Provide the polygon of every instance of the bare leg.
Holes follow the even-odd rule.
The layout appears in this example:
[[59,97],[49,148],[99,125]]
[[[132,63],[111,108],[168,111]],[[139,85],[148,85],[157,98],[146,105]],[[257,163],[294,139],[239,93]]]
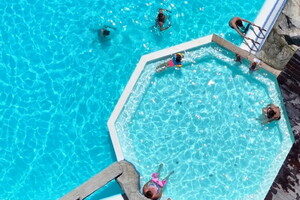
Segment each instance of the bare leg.
[[156,68],[156,72],[161,72],[165,70],[166,68],[167,70],[168,64],[166,61],[165,63],[163,63],[157,66]]
[[168,180],[170,176],[175,172],[173,171],[169,173],[163,180]]
[[159,179],[161,168],[162,170],[163,164],[162,163],[161,163],[158,168],[157,173]]

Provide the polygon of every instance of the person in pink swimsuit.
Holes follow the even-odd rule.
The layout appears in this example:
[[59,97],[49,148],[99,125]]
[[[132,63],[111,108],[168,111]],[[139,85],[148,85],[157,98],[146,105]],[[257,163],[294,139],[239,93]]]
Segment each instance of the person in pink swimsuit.
[[[159,179],[160,173],[161,167],[162,169],[163,164],[160,164],[157,172],[152,174],[152,178],[143,186],[143,192],[144,196],[152,200],[157,200],[161,198],[163,191],[164,186],[167,184],[168,179],[174,172],[173,170],[167,177],[162,180]],[[167,199],[170,200],[170,198]]]

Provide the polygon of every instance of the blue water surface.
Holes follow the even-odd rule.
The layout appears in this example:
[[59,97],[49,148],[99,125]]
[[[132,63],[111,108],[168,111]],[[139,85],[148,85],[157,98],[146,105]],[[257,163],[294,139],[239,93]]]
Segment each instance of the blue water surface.
[[[250,62],[244,60],[240,63],[234,61],[234,53],[228,51],[214,43],[190,50],[184,51],[183,67],[178,70],[171,68],[159,73],[155,72],[156,67],[171,58],[146,63],[138,79],[118,117],[115,124],[116,131],[121,145],[124,158],[132,162],[141,175],[141,185],[145,184],[151,178],[151,174],[157,170],[159,163],[164,163],[161,178],[166,177],[169,172],[175,171],[164,190],[162,199],[172,198],[170,199],[225,200],[263,200],[294,142],[278,85],[275,76],[263,69],[253,72],[249,71]],[[268,124],[262,124],[262,108],[271,102],[281,108],[281,120]]]
[[[242,41],[232,29],[228,28],[228,22],[231,17],[238,15],[253,21],[264,1],[258,0],[247,2],[242,0],[232,1],[207,0],[199,1],[160,1],[156,0],[144,1],[130,0],[126,1],[56,0],[52,1],[38,0],[13,0],[0,2],[0,44],[1,48],[0,59],[0,181],[0,199],[29,199],[33,200],[44,199],[57,199],[85,181],[116,160],[106,126],[106,122],[140,57],[144,54],[210,34],[215,33],[237,44]],[[172,25],[170,29],[161,33],[154,27],[157,10],[161,7],[171,10],[169,21]],[[117,31],[112,31],[110,40],[100,42],[97,36],[97,30],[104,25],[114,26]]]

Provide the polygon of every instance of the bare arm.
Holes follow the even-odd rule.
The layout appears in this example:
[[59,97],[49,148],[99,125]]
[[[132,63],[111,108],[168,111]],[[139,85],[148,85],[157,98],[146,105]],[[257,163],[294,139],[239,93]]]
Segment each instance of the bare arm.
[[240,18],[241,20],[247,23],[252,25],[253,26],[259,27],[260,29],[260,27],[253,23],[245,19]]
[[243,21],[252,25],[253,26],[257,27],[261,30],[267,31],[264,29],[263,29],[259,26],[245,19],[240,19]]
[[116,28],[111,26],[106,25],[105,24],[103,28],[112,28],[110,29],[116,30]]
[[166,9],[160,8],[159,7],[159,11],[166,11],[170,13],[172,12]]
[[245,19],[240,18],[240,20],[241,20],[252,25],[256,25],[251,22]]
[[274,120],[278,120],[279,119],[279,115],[276,113],[272,118],[268,119],[268,123],[274,121]]
[[171,27],[171,24],[166,27],[160,26],[159,25],[160,31],[164,31]]
[[245,36],[239,29],[235,24],[233,24],[233,28],[238,32],[238,34],[247,39],[249,39],[245,37]]

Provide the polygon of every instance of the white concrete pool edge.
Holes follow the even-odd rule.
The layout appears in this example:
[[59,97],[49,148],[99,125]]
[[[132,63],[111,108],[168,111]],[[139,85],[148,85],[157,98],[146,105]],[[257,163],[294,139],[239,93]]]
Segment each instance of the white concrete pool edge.
[[[159,59],[161,59],[177,52],[182,51],[189,49],[195,48],[204,44],[208,43],[212,41],[213,35],[208,35],[210,36],[203,37],[199,39],[184,43],[165,49],[158,51],[142,56],[134,71],[131,76],[112,113],[107,123],[108,128],[111,139],[117,160],[118,161],[124,160],[124,156],[121,147],[118,136],[117,137],[116,129],[114,125],[117,119],[129,97],[145,66],[147,62]],[[124,200],[123,196],[120,194],[110,197],[104,199],[106,200]]]
[[[266,0],[263,6],[255,20],[254,23],[255,24],[267,30],[264,34],[264,35],[268,36],[272,29],[277,19],[285,5],[287,1],[288,0]],[[242,43],[240,47],[254,54],[258,52],[262,47],[267,37],[264,37],[263,39],[256,37],[254,33],[250,30],[247,34],[247,36],[251,38],[255,38],[254,40],[259,43],[258,50],[257,52],[254,51],[249,48],[246,43]],[[250,44],[251,48],[255,46]],[[259,36],[263,35],[260,32]]]
[[[109,132],[116,155],[118,161],[123,160],[124,158],[120,144],[118,138],[116,134],[116,130],[114,126],[114,123],[116,120],[127,100],[146,63],[152,60],[162,59],[165,57],[180,51],[182,51],[198,47],[212,41],[217,43],[223,47],[222,43],[229,43],[229,45],[233,47],[233,49],[228,49],[236,53],[240,51],[236,49],[234,45],[223,39],[213,34],[211,35],[194,40],[171,47],[142,56],[125,88],[112,113],[107,123]],[[267,30],[266,35],[269,34],[274,24],[282,10],[287,0],[266,0],[255,21],[253,22],[256,24]],[[249,52],[254,54],[247,45],[243,43],[240,47],[246,51],[241,53],[240,52],[241,56],[249,60],[253,60],[254,56],[249,56]],[[280,71],[272,68],[267,65],[263,64],[263,67],[268,71],[278,76]],[[267,38],[261,39],[254,37],[256,41],[260,43],[259,50]],[[256,35],[251,31],[248,36],[251,38]]]
[[[210,42],[215,42],[222,46],[222,42],[227,43],[232,47],[236,46],[217,36],[213,35],[210,35],[205,37],[175,46],[159,51],[142,56],[126,86],[111,115],[107,123],[114,150],[116,155],[117,161],[124,160],[124,156],[122,150],[116,131],[116,129],[114,125],[117,119],[129,97],[138,79],[144,68],[145,64],[151,60],[163,59],[165,57],[180,51],[195,48]],[[266,0],[255,21],[253,22],[256,24],[267,30],[265,35],[269,35],[271,30],[283,8],[287,0]],[[230,50],[236,53],[240,53],[244,58],[251,60],[256,57],[247,52],[256,53],[250,49],[246,44],[241,44],[241,49],[233,51],[230,47]],[[280,71],[270,67],[270,66],[263,64],[263,67],[268,71],[272,73],[276,76],[280,75]],[[104,199],[108,200],[124,200],[123,196],[120,194],[110,197]],[[261,39],[256,37],[255,41],[260,43],[258,50],[260,50],[267,38]],[[254,33],[253,35],[249,35],[249,37],[253,37]],[[247,51],[241,51],[242,49]]]
[[[208,36],[197,39],[174,46],[158,51],[142,56],[130,78],[124,90],[113,111],[107,123],[107,124],[112,142],[115,152],[117,160],[118,161],[124,160],[124,157],[118,137],[116,132],[115,123],[117,119],[128,99],[133,90],[135,85],[144,69],[145,65],[149,62],[155,61],[160,59],[164,59],[169,56],[178,52],[182,52],[190,50],[204,45],[209,43],[214,42],[232,52],[237,53],[246,59],[250,61],[256,56],[240,48],[220,37],[213,34]],[[264,63],[261,64],[263,68],[276,76],[279,76],[280,71],[273,68]]]
[[212,41],[213,34],[208,36],[204,37],[184,43],[174,46],[142,56],[130,78],[124,90],[113,111],[107,123],[110,135],[115,152],[118,161],[124,160],[123,152],[122,151],[116,131],[114,124],[117,119],[134,87],[147,62],[165,58],[177,52],[181,52],[190,49],[206,44]]
[[[124,156],[122,150],[116,130],[115,123],[119,115],[122,111],[133,90],[135,85],[144,69],[145,65],[149,62],[152,62],[157,60],[164,59],[169,56],[178,52],[182,52],[197,48],[204,45],[209,43],[214,42],[232,52],[240,54],[241,56],[250,61],[256,56],[243,49],[214,34],[208,36],[187,42],[174,46],[158,51],[142,56],[130,78],[113,111],[107,123],[114,150],[116,155],[117,161],[124,160]],[[274,76],[278,76],[280,73],[280,71],[273,68],[262,62],[262,67],[266,70],[273,74]],[[123,196],[120,194],[110,197],[104,199],[106,200],[124,200]]]

